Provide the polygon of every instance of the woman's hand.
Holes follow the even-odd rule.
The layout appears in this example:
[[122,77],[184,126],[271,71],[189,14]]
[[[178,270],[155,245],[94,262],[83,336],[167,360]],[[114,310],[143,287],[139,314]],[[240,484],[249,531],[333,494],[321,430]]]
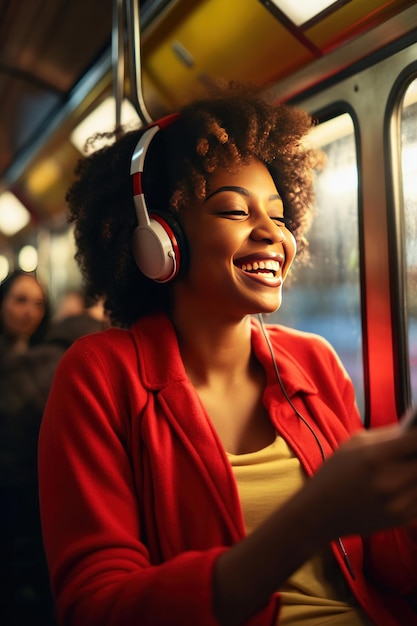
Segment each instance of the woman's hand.
[[320,511],[322,536],[319,540],[327,540],[350,534],[366,534],[384,528],[417,522],[417,429],[404,432],[396,425],[362,432],[354,436],[339,449],[307,484],[305,489]]
[[417,429],[407,432],[395,425],[356,434],[339,448],[310,480],[252,534],[219,557],[215,570],[214,593],[215,612],[221,624],[239,624],[265,605],[270,594],[282,584],[300,565],[335,539],[352,534],[365,535],[384,528],[408,524],[411,532],[417,530]]

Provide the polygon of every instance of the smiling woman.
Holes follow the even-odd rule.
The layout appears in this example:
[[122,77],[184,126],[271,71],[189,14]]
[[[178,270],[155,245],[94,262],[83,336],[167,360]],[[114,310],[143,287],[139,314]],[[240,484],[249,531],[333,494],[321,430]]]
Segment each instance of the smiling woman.
[[[285,207],[285,217],[297,241],[299,256],[304,253],[304,237],[311,219],[311,206],[313,201],[312,168],[320,162],[320,154],[302,148],[300,140],[314,124],[307,113],[283,105],[278,108],[271,107],[258,97],[246,98],[237,90],[228,97],[203,101],[204,113],[197,104],[189,105],[180,117],[169,117],[159,122],[164,132],[157,132],[158,122],[142,135],[139,130],[128,133],[112,147],[98,151],[79,164],[79,180],[69,191],[68,196],[78,249],[77,256],[85,273],[87,288],[92,297],[105,295],[109,312],[115,325],[129,325],[144,314],[169,309],[171,289],[161,288],[161,281],[147,280],[143,275],[143,265],[147,264],[146,254],[141,254],[142,272],[138,271],[130,246],[126,246],[136,226],[135,237],[142,227],[141,206],[145,197],[154,221],[164,221],[176,239],[175,249],[180,275],[185,273],[189,263],[189,242],[182,231],[182,213],[193,203],[205,200],[210,188],[212,173],[221,167],[234,172],[250,161],[257,160],[266,166],[274,182],[274,194],[278,194]],[[136,215],[134,210],[114,211],[115,206],[131,207],[134,186]],[[240,106],[243,121],[236,119],[234,106]],[[151,262],[156,264],[159,248],[156,244]],[[151,237],[145,218],[144,238]],[[141,286],[132,293],[130,285],[139,281]],[[219,121],[227,119],[227,134]],[[101,178],[102,171],[108,171],[108,177]],[[100,181],[100,190],[96,186],[96,176]],[[129,174],[133,169],[131,181]]]
[[[312,208],[312,172],[320,157],[301,142],[313,123],[305,112],[272,103],[253,89],[234,86],[208,99],[196,102],[140,131],[133,131],[81,161],[67,197],[75,230],[78,257],[90,297],[102,296],[115,328],[80,339],[65,353],[56,373],[40,433],[39,472],[43,531],[59,623],[68,626],[137,626],[207,626],[245,624],[252,626],[335,624],[342,626],[381,624],[385,626],[417,625],[417,468],[415,458],[417,431],[404,434],[396,424],[365,432],[356,406],[353,385],[331,346],[322,337],[278,326],[264,327],[261,315],[279,309],[284,282],[297,248],[303,250]],[[375,420],[397,421],[384,413]]]

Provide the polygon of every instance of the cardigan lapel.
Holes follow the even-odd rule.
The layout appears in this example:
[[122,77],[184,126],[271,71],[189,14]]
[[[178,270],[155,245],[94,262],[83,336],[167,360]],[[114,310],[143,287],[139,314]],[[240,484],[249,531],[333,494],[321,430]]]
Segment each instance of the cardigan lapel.
[[155,417],[167,421],[175,433],[177,443],[176,450],[186,455],[188,460],[201,477],[201,489],[208,491],[221,514],[222,523],[227,520],[228,532],[232,541],[236,541],[244,537],[244,524],[234,475],[220,440],[194,388],[188,378],[181,358],[177,340],[173,326],[166,315],[145,318],[136,323],[132,329],[136,342],[141,382],[153,396]]

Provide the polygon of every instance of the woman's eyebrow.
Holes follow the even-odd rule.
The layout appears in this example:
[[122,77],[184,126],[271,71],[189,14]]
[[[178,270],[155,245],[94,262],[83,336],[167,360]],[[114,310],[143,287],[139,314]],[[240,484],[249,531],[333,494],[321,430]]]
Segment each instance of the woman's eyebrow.
[[229,185],[227,186],[222,186],[216,189],[205,198],[205,202],[212,197],[217,194],[222,192],[229,191],[235,192],[241,195],[248,196],[250,196],[250,192],[245,188],[239,186],[235,186]]
[[[250,191],[243,187],[237,186],[227,185],[229,186],[222,186],[218,188],[212,192],[205,198],[204,202],[205,202],[215,195],[222,192],[229,191],[235,192],[241,195],[249,197],[251,195]],[[281,196],[277,193],[269,195],[268,201],[281,200]]]

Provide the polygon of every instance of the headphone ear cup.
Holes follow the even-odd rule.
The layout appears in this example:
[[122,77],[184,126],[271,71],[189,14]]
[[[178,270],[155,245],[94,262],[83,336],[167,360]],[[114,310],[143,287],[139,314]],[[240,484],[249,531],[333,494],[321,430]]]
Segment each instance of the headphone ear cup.
[[175,217],[167,213],[155,213],[149,215],[150,221],[149,225],[139,226],[134,230],[132,244],[135,261],[142,273],[149,278],[161,283],[168,282],[184,270],[188,260],[187,242],[182,229]]
[[189,258],[188,244],[186,236],[181,225],[174,214],[167,212],[163,212],[153,211],[151,217],[160,223],[169,235],[175,251],[177,264],[177,270],[176,275],[183,275],[188,268]]

